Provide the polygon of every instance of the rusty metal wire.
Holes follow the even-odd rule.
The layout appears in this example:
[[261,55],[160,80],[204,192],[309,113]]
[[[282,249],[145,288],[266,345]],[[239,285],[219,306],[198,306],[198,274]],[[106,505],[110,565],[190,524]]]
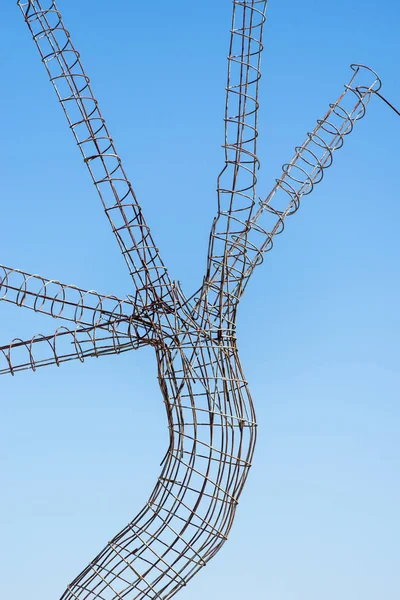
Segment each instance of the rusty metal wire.
[[121,323],[117,321],[111,326],[84,327],[78,326],[74,331],[63,326],[58,328],[54,334],[47,336],[39,334],[27,341],[17,338],[13,340],[8,347],[0,347],[0,354],[0,374],[14,374],[19,371],[28,369],[35,371],[42,366],[57,365],[72,360],[79,360],[83,362],[86,357],[97,357],[107,354],[116,354],[137,348],[141,345],[148,345],[148,340],[142,340],[128,327],[125,334],[116,327]]
[[218,213],[212,225],[206,275],[199,291],[189,299],[168,275],[95,98],[90,83],[55,2],[34,0],[18,3],[98,193],[132,278],[133,294],[125,299],[86,290],[0,265],[0,300],[71,323],[70,328],[62,326],[50,335],[38,335],[29,340],[15,340],[0,348],[0,374],[11,374],[70,361],[126,352],[148,344],[154,347],[157,359],[160,389],[166,409],[170,439],[158,481],[142,511],[117,534],[65,590],[61,600],[137,600],[147,598],[166,600],[173,597],[221,549],[228,537],[252,461],[256,438],[256,420],[251,396],[239,360],[236,342],[236,308],[251,275],[273,245],[273,237],[283,231],[286,217],[297,212],[303,197],[311,193],[333,161],[333,156],[362,117],[372,96],[381,88],[379,77],[368,67],[353,65],[354,74],[345,90],[299,147],[266,198],[258,203],[256,189],[259,164],[257,151],[260,67],[266,0],[234,0],[228,67],[225,120],[225,165],[218,179]]
[[134,305],[131,299],[122,300],[112,295],[107,296],[101,295],[94,291],[83,290],[73,285],[67,285],[55,280],[48,280],[38,275],[34,275],[15,269],[0,265],[0,299],[18,306],[28,308],[34,311],[79,324],[95,326],[113,320],[129,319],[134,314]]

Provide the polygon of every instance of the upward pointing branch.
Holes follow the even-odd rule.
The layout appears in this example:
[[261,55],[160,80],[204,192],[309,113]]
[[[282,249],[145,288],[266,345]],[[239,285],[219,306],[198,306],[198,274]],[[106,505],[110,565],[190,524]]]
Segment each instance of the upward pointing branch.
[[312,193],[316,185],[321,182],[327,169],[332,166],[335,152],[343,147],[345,139],[353,130],[356,124],[365,116],[369,102],[381,87],[381,80],[373,70],[363,65],[353,64],[352,68],[354,73],[339,98],[330,105],[324,117],[318,121],[313,131],[308,133],[303,143],[295,148],[295,153],[291,160],[282,166],[282,173],[266,198],[262,201],[250,220],[244,233],[233,238],[226,261],[226,269],[229,276],[229,294],[222,315],[226,322],[232,319],[232,308],[236,307],[240,300],[255,268],[262,263],[264,254],[272,249],[275,236],[283,232],[286,218],[296,213],[304,197]]
[[130,182],[127,177],[116,149],[91,88],[90,81],[83,68],[80,58],[63,23],[62,17],[55,2],[34,0],[18,3],[40,53],[41,57],[94,183],[115,236],[117,240],[139,294],[139,298],[145,306],[156,303],[162,298],[168,296],[170,289],[170,281],[165,267],[160,257]]
[[218,179],[218,215],[212,227],[206,279],[208,286],[208,303],[217,309],[229,300],[228,294],[232,278],[236,283],[242,273],[229,274],[227,270],[227,257],[236,236],[245,234],[256,200],[256,187],[259,162],[257,155],[259,88],[263,32],[267,2],[263,0],[234,0],[230,47],[228,61],[228,75],[225,118],[225,165]]

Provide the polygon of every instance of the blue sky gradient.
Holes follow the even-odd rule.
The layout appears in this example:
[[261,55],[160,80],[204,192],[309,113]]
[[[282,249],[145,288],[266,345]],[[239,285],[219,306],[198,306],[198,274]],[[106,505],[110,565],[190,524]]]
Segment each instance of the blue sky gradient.
[[[229,542],[221,552],[178,597],[183,600],[269,598],[276,600],[397,600],[400,587],[400,505],[399,247],[398,224],[400,220],[398,173],[400,119],[376,98],[313,194],[304,199],[301,210],[293,217],[249,285],[238,316],[239,348],[258,414],[259,438],[253,467]],[[136,515],[154,486],[169,437],[157,382],[155,357],[149,348],[138,352],[2,378],[0,390],[0,566],[0,597],[9,600],[53,600],[118,530]],[[179,279],[188,295],[199,286],[204,272],[209,232],[216,209],[216,177],[222,165],[224,92],[231,8],[231,1],[125,3],[88,0],[60,3],[65,18],[162,255],[174,279]],[[2,225],[0,241],[0,263],[108,294],[131,294],[129,275],[15,1],[2,6],[0,28],[2,143],[0,147]],[[383,81],[383,94],[400,106],[399,47],[400,6],[395,1],[305,2],[270,0],[265,38],[260,121],[260,196],[266,196],[281,168],[350,79],[350,62],[362,62],[376,69]],[[56,321],[9,305],[0,305],[1,345],[15,337],[52,332]]]

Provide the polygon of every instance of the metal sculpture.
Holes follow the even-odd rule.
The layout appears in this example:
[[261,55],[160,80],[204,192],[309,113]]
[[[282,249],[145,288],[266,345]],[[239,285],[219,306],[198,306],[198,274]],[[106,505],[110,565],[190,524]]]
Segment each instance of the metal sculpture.
[[358,121],[365,115],[368,103],[381,87],[380,78],[368,67],[352,64],[353,74],[343,92],[296,151],[266,199],[257,201],[257,135],[258,95],[266,0],[234,0],[230,45],[225,120],[225,165],[218,179],[218,213],[212,225],[206,274],[198,292],[188,299],[178,284],[170,279],[92,91],[90,83],[55,2],[34,0],[18,3],[101,200],[133,281],[132,295],[123,299],[86,290],[3,266],[0,272],[0,299],[74,324],[60,327],[51,335],[38,335],[29,340],[18,339],[0,348],[0,374],[5,374],[99,356],[130,351],[145,345],[153,345],[157,359],[159,383],[167,414],[170,439],[158,482],[140,514],[118,533],[67,588],[61,600],[170,599],[222,548],[228,536],[251,464],[256,438],[256,420],[252,401],[239,359],[236,343],[236,310],[253,271],[273,245],[274,237],[283,231],[285,219],[296,212],[304,195],[310,194]]

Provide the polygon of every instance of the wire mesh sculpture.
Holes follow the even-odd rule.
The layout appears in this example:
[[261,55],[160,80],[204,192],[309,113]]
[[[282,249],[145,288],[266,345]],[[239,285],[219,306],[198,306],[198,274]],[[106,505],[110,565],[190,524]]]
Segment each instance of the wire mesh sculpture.
[[239,360],[236,344],[236,309],[253,272],[273,245],[275,236],[283,231],[286,218],[298,211],[302,198],[312,192],[357,122],[364,117],[372,95],[378,95],[382,83],[374,71],[362,65],[352,65],[353,74],[346,88],[300,145],[265,199],[258,202],[256,190],[259,165],[257,151],[260,66],[266,0],[234,0],[228,67],[225,121],[225,165],[218,179],[218,213],[212,225],[205,278],[198,292],[188,299],[178,284],[170,279],[92,91],[91,85],[55,2],[34,0],[18,3],[98,193],[133,282],[133,294],[125,299],[103,295],[3,266],[0,271],[0,299],[73,324],[59,327],[52,335],[38,335],[29,340],[17,339],[0,348],[0,374],[10,374],[74,360],[126,352],[151,344],[157,356],[159,383],[166,409],[170,439],[157,484],[142,511],[122,531],[118,533],[67,588],[61,600],[171,599],[223,547],[232,526],[240,496],[250,468],[256,440],[256,419],[252,400]]

